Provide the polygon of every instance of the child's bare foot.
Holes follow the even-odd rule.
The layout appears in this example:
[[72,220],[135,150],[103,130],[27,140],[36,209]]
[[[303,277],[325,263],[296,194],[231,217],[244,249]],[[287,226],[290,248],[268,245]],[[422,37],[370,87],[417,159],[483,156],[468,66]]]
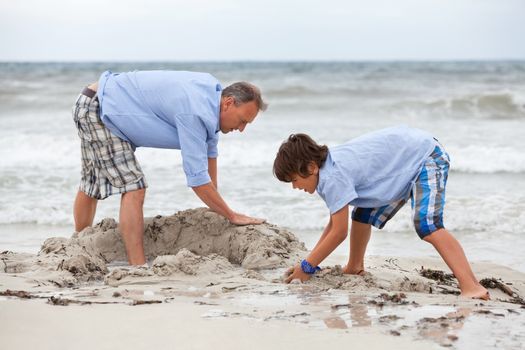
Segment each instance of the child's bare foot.
[[363,266],[355,268],[351,267],[350,267],[347,265],[342,269],[343,273],[347,274],[358,275],[363,276],[365,273],[364,267]]
[[462,297],[474,299],[489,300],[490,300],[490,296],[489,292],[485,288],[480,285],[479,287],[473,290],[466,291],[462,291],[460,295]]

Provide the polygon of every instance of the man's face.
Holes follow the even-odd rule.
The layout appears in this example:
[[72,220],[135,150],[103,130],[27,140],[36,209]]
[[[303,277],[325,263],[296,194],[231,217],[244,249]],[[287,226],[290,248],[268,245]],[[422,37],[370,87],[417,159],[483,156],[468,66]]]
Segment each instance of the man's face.
[[252,123],[258,113],[258,109],[255,101],[248,102],[237,106],[235,105],[233,97],[226,97],[221,100],[220,123],[220,128],[223,133],[228,133],[235,130],[242,132],[245,128],[247,124]]

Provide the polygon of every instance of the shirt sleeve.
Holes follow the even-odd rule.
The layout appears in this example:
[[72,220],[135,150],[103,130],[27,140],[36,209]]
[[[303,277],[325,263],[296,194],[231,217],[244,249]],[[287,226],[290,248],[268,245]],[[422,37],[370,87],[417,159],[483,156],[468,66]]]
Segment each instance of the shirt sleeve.
[[218,139],[219,139],[218,135],[214,135],[216,136],[212,138],[207,141],[207,154],[208,158],[217,158],[218,156]]
[[345,178],[337,172],[335,173],[326,180],[324,185],[322,189],[321,197],[324,199],[327,206],[329,208],[330,214],[334,214],[341,209],[351,201],[358,197],[352,180]]
[[197,115],[178,115],[175,117],[179,139],[182,157],[183,167],[187,180],[188,187],[194,187],[206,184],[212,181],[208,172],[208,154],[207,131],[205,126],[202,121]]

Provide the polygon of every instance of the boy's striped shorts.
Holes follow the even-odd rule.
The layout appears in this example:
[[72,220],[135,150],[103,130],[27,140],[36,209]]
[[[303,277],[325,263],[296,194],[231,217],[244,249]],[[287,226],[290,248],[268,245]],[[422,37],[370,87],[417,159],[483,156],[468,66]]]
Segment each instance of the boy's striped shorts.
[[[443,220],[443,213],[445,202],[445,190],[450,162],[449,156],[437,141],[436,146],[432,153],[425,162],[412,188],[410,195],[413,221],[417,234],[422,238],[444,227]],[[352,220],[372,225],[380,229],[398,212],[408,199],[408,198],[377,208],[354,208],[352,215]]]
[[95,91],[85,88],[78,97],[73,108],[73,118],[76,125],[81,142],[81,160],[82,164],[80,190],[92,198],[104,199],[111,195],[147,188],[147,184],[140,166],[135,156],[133,148],[130,143],[112,134],[102,122],[100,116],[99,102]]

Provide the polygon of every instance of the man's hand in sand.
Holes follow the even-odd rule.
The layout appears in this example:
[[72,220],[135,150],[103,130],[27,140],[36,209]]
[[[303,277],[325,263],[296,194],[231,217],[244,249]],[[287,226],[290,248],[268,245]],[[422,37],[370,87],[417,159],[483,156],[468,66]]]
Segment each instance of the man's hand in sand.
[[240,213],[235,213],[230,222],[233,224],[241,226],[242,225],[255,225],[263,223],[267,221],[265,219],[250,217]]
[[311,278],[311,275],[307,274],[303,272],[300,265],[299,264],[294,267],[289,268],[285,273],[285,277],[286,277],[284,281],[285,283],[289,283],[294,280],[297,279],[301,281],[301,282],[305,282]]

